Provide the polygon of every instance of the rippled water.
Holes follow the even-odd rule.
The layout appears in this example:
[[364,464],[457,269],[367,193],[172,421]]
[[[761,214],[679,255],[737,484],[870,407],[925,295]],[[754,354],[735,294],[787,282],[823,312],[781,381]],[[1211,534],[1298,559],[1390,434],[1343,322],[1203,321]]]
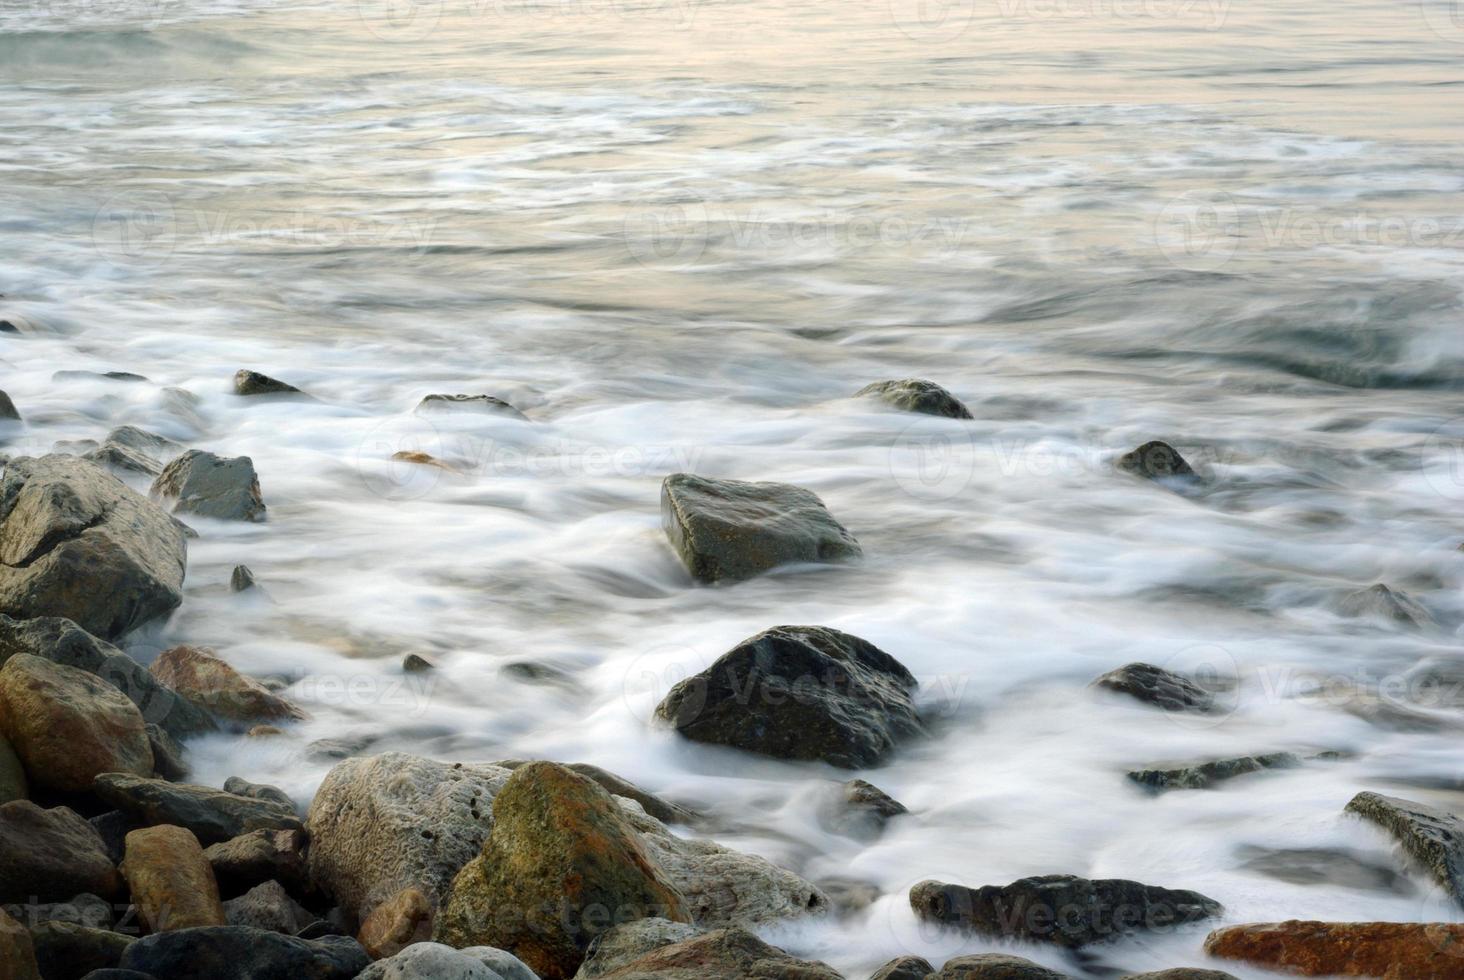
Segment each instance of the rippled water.
[[[129,423],[257,463],[271,518],[259,527],[198,522],[183,609],[128,642],[142,660],[176,642],[211,644],[244,669],[281,678],[312,717],[281,739],[208,738],[190,746],[200,782],[237,774],[281,784],[304,803],[332,762],[305,749],[323,737],[460,759],[544,757],[596,763],[710,814],[721,841],[767,855],[817,881],[855,879],[879,890],[870,907],[770,935],[857,977],[898,952],[942,957],[991,947],[915,929],[904,891],[925,876],[977,885],[1057,871],[1197,889],[1225,903],[1228,920],[1458,918],[1424,881],[1295,883],[1256,870],[1256,849],[1340,849],[1383,868],[1400,867],[1384,836],[1341,812],[1366,787],[1460,807],[1462,704],[1416,684],[1426,663],[1464,673],[1458,646],[1464,500],[1464,157],[1460,153],[1464,19],[1450,3],[1022,0],[954,4],[626,0],[16,5],[0,7],[0,313],[30,333],[0,336],[0,377],[27,420],[4,451],[37,453]],[[833,835],[817,819],[835,772],[682,743],[648,718],[667,686],[756,631],[778,623],[825,623],[870,638],[917,673],[935,734],[866,776],[912,808],[874,844]],[[676,469],[814,488],[865,546],[861,564],[776,575],[728,588],[693,588],[659,531],[658,481]],[[1088,691],[1096,675],[1133,659],[1236,673],[1234,710],[1199,725]],[[1213,791],[1147,796],[1123,776],[1137,765],[1276,750],[1344,752],[1344,759],[1244,777]],[[1022,953],[1076,973],[1199,963],[1204,927],[1104,947],[1081,966],[1039,949]],[[910,375],[940,380],[971,406],[974,422],[899,415],[847,397],[866,382]],[[1183,495],[1114,473],[1111,457],[1147,438],[1170,439],[1214,477],[1207,492]],[[1336,614],[1341,596],[1381,580],[1413,594],[1438,621],[1423,631]],[[414,417],[411,407],[434,390],[506,397],[536,420]],[[230,394],[233,370],[248,366],[302,385],[318,401],[258,403]],[[147,383],[52,378],[60,369],[137,371]],[[229,570],[245,562],[269,598],[230,595]],[[398,665],[408,651],[433,657],[441,670],[409,684]],[[401,448],[429,450],[458,473],[390,462]]]

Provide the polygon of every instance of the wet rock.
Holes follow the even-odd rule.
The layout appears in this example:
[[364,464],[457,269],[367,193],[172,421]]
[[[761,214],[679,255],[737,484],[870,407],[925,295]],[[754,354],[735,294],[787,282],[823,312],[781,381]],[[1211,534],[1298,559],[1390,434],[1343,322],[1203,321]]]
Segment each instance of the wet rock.
[[1173,968],[1158,971],[1124,975],[1120,980],[1239,980],[1230,973],[1215,970],[1195,968]]
[[924,980],[936,971],[928,961],[918,956],[902,956],[885,964],[871,976],[869,980]]
[[828,899],[832,910],[840,915],[861,911],[869,908],[882,894],[878,885],[872,882],[848,877],[832,877],[818,879],[817,886]]
[[1131,663],[1103,675],[1094,682],[1094,686],[1128,695],[1140,701],[1171,711],[1204,713],[1215,709],[1215,699],[1213,694],[1182,676],[1147,663]]
[[527,416],[503,399],[487,395],[445,394],[429,394],[422,399],[417,408],[417,412],[462,411],[474,411],[502,415],[525,421],[529,420]]
[[1206,789],[1219,782],[1243,775],[1268,769],[1293,768],[1301,765],[1301,759],[1289,751],[1217,760],[1182,767],[1134,770],[1127,773],[1128,778],[1141,785],[1159,791],[1174,789]]
[[12,656],[0,671],[0,730],[19,756],[31,782],[63,792],[85,791],[99,773],[117,772],[152,775],[154,762],[144,721],[136,706],[116,689],[91,673],[25,654]]
[[113,470],[156,476],[163,468],[164,464],[183,452],[185,447],[169,439],[133,426],[123,426],[111,431],[101,445],[85,453],[84,458]]
[[52,381],[89,380],[105,380],[125,382],[147,382],[149,379],[142,375],[131,372],[117,370],[102,372],[87,370],[61,370],[53,372]]
[[4,913],[0,911],[0,980],[42,980],[36,960],[32,939],[28,930]]
[[420,889],[410,886],[378,905],[363,921],[357,939],[373,959],[380,959],[394,955],[410,945],[431,940],[434,905]]
[[890,819],[908,812],[907,808],[867,781],[855,778],[840,785],[838,799],[831,812],[827,814],[827,825],[836,832],[860,840],[872,840],[880,834]]
[[402,662],[402,669],[407,672],[412,673],[419,673],[436,669],[436,665],[425,657],[412,653],[405,656]]
[[277,880],[296,893],[304,891],[308,881],[305,856],[306,836],[303,830],[256,830],[206,848],[204,854],[212,869],[223,896],[235,896],[267,881]]
[[234,376],[233,382],[235,394],[244,396],[290,394],[302,393],[299,388],[268,376],[248,369],[240,369]]
[[694,925],[651,916],[616,925],[596,936],[587,950],[586,957],[575,976],[575,980],[587,980],[602,976],[629,964],[655,950],[691,939],[700,933]]
[[839,974],[822,963],[797,959],[759,939],[742,928],[728,928],[658,948],[631,962],[597,976],[619,980],[748,980],[752,978],[797,978],[801,980],[842,980]]
[[134,937],[103,929],[91,928],[81,925],[53,921],[40,924],[31,930],[36,959],[42,976],[48,980],[78,980],[94,970],[115,968]]
[[271,801],[293,809],[296,803],[289,795],[279,788],[270,784],[255,783],[238,776],[230,776],[224,781],[223,788],[225,792],[256,799]]
[[932,980],[1068,980],[1066,975],[1049,969],[1027,959],[1009,954],[987,953],[955,957],[947,961],[938,973],[933,974]]
[[1380,826],[1394,837],[1408,854],[1421,863],[1460,905],[1464,907],[1464,822],[1450,812],[1423,804],[1370,792],[1362,792],[1353,797],[1344,809]]
[[239,897],[223,902],[224,917],[228,925],[246,926],[289,935],[293,935],[313,921],[315,917],[293,900],[279,882],[271,880],[258,885]]
[[210,650],[187,646],[176,646],[165,651],[152,662],[150,671],[156,679],[200,707],[221,718],[240,723],[265,720],[300,720],[305,717],[303,712],[256,681],[240,673]]
[[[697,816],[688,810],[645,791],[624,779],[599,767],[583,763],[559,763],[565,767],[594,781],[614,796],[630,799],[640,804],[647,814],[664,823],[690,824]],[[514,770],[528,764],[528,760],[505,760],[496,764],[508,770]]]
[[190,514],[217,519],[259,522],[265,520],[266,508],[251,458],[246,456],[227,458],[198,450],[188,450],[169,463],[153,483],[150,494],[154,500],[170,501],[174,513]]
[[1416,890],[1406,876],[1343,850],[1317,848],[1273,849],[1249,846],[1238,849],[1237,856],[1242,859],[1241,868],[1279,880],[1298,885],[1319,885],[1366,890],[1386,891],[1402,895],[1413,895]]
[[747,639],[702,672],[675,685],[656,710],[659,717],[673,724],[681,735],[695,741],[728,746],[783,759],[816,760],[845,768],[866,768],[886,761],[899,741],[922,732],[911,695],[917,681],[896,659],[858,637],[825,627],[780,626]]
[[226,924],[225,916],[214,877],[197,839],[187,830],[177,826],[163,825],[134,830],[127,835],[125,857],[120,869],[127,883],[140,920],[152,933]]
[[715,480],[678,472],[666,478],[662,486],[661,506],[663,526],[672,546],[695,580],[705,583],[734,582],[750,578],[790,563],[830,563],[856,558],[863,553],[856,539],[832,516],[815,493],[789,484]]
[[434,939],[456,946],[485,945],[510,950],[544,978],[573,976],[594,937],[614,923],[608,919],[611,909],[618,919],[654,916],[687,922],[691,918],[682,898],[647,856],[636,833],[610,795],[593,781],[553,763],[534,762],[515,771],[493,801],[493,825],[482,852],[459,872],[434,927]]
[[1222,912],[1218,902],[1190,890],[1172,890],[1120,879],[1090,880],[1068,875],[1049,875],[1021,879],[1007,886],[986,886],[974,889],[935,881],[924,881],[910,889],[910,904],[919,917],[928,921],[964,927],[983,935],[1045,943],[1071,948],[1114,939],[1140,929],[1167,928],[1212,917]]
[[1177,450],[1163,441],[1150,441],[1118,458],[1115,465],[1123,472],[1149,479],[1176,477],[1195,477],[1195,472]]
[[1421,629],[1435,625],[1435,621],[1425,608],[1407,593],[1391,589],[1386,584],[1378,583],[1366,589],[1355,591],[1346,596],[1337,607],[1340,615],[1352,618],[1374,618],[1415,629]]
[[213,730],[216,726],[207,712],[189,702],[156,680],[147,669],[109,643],[94,636],[67,619],[52,617],[18,620],[0,614],[0,664],[20,653],[38,656],[56,663],[90,672],[117,688],[134,703],[147,721],[153,722],[176,738]]
[[183,750],[176,740],[157,725],[149,723],[145,728],[153,759],[153,775],[169,781],[180,781],[186,778],[189,772],[187,765],[183,760]]
[[293,809],[272,801],[253,799],[202,786],[141,778],[120,773],[107,773],[97,777],[92,788],[95,795],[145,825],[171,824],[188,829],[204,844],[223,842],[255,830],[284,830],[301,828],[301,822]]
[[0,804],[29,797],[28,784],[21,761],[6,738],[0,733]]
[[1464,944],[1464,924],[1383,922],[1339,923],[1294,920],[1278,923],[1240,925],[1212,931],[1204,945],[1210,955],[1304,976],[1357,976],[1404,980],[1460,976],[1459,950]]
[[931,381],[913,378],[872,383],[859,390],[855,397],[876,397],[899,410],[945,417],[955,419],[971,419],[971,414],[963,403],[941,386]]
[[325,738],[312,741],[306,747],[307,756],[313,761],[331,761],[344,760],[361,755],[381,740],[381,736],[374,734],[363,734],[332,738]]
[[0,480],[0,613],[19,619],[56,616],[68,618],[87,631],[111,640],[147,621],[169,613],[179,605],[186,561],[185,536],[165,512],[92,463],[63,454],[38,458],[22,457],[10,460]]
[[537,980],[533,972],[508,953],[487,947],[472,947],[459,950],[440,944],[428,942],[414,945],[388,959],[373,964],[359,976],[358,980]]
[[47,922],[58,922],[96,929],[109,930],[114,926],[113,905],[99,896],[86,893],[80,893],[63,902],[29,902],[6,905],[3,910],[19,923],[29,929]]
[[217,926],[171,932],[144,937],[130,946],[123,957],[121,967],[149,974],[159,980],[308,980],[352,980],[371,963],[355,939],[335,936],[307,940],[248,927]]
[[0,390],[0,420],[12,420],[19,421],[21,417],[10,396],[2,390]]

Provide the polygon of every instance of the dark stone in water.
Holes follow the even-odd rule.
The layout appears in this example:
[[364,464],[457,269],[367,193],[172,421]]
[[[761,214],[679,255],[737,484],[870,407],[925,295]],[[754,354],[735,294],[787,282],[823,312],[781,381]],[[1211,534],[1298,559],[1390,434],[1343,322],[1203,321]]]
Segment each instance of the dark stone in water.
[[1164,769],[1152,768],[1127,772],[1128,778],[1142,785],[1156,790],[1209,788],[1218,782],[1246,774],[1268,769],[1298,767],[1301,763],[1301,759],[1289,751],[1217,760],[1186,766]]
[[859,779],[844,782],[839,788],[839,795],[835,808],[827,815],[830,829],[858,840],[871,840],[879,836],[890,819],[908,812],[906,807],[867,781]]
[[1415,629],[1421,629],[1435,624],[1433,618],[1423,606],[1405,592],[1394,590],[1381,582],[1366,589],[1352,592],[1341,601],[1338,610],[1341,615],[1352,618],[1377,618]]
[[127,382],[147,382],[149,379],[141,375],[124,371],[116,371],[98,372],[86,370],[63,370],[53,372],[52,381],[81,380],[109,380]]
[[1174,477],[1195,477],[1195,472],[1177,450],[1163,441],[1150,441],[1123,455],[1116,462],[1117,469],[1147,479]]
[[444,394],[428,394],[418,405],[417,412],[464,410],[472,410],[504,415],[523,421],[530,421],[526,415],[505,400],[488,395]]
[[255,588],[257,584],[253,573],[247,566],[242,564],[235,566],[232,572],[230,582],[231,591],[237,593],[246,591]]
[[869,980],[924,980],[936,971],[928,961],[918,956],[902,956],[885,964],[871,976]]
[[236,394],[243,396],[302,393],[299,388],[268,376],[248,369],[242,369],[235,373],[233,381]]
[[1236,856],[1242,859],[1241,868],[1275,879],[1298,885],[1319,885],[1366,890],[1385,891],[1403,895],[1412,895],[1417,891],[1406,876],[1391,869],[1377,865],[1344,850],[1320,848],[1274,849],[1252,846],[1239,848]]
[[19,421],[21,417],[12,400],[8,394],[0,389],[0,420],[14,420]]
[[419,673],[429,671],[436,668],[435,664],[423,656],[413,653],[405,655],[402,664],[402,669],[407,672],[414,673]]
[[1204,713],[1214,709],[1215,700],[1213,695],[1193,682],[1177,674],[1147,663],[1131,663],[1103,675],[1094,682],[1095,686],[1118,692],[1169,711],[1180,711]]
[[170,502],[174,512],[224,520],[263,521],[267,512],[251,457],[224,457],[198,450],[188,450],[170,462],[152,484],[150,495],[154,500]]
[[1024,958],[1008,954],[996,953],[984,953],[956,957],[947,961],[938,972],[931,975],[930,980],[1070,980],[1066,975],[1052,970]]
[[913,378],[872,383],[859,390],[855,397],[875,396],[893,407],[905,411],[939,416],[956,419],[971,419],[972,415],[962,402],[941,386],[928,380]]
[[158,933],[138,940],[126,949],[120,966],[140,971],[165,980],[350,980],[370,965],[370,958],[356,940],[344,937],[326,937],[313,941],[244,926],[211,926]]
[[1408,854],[1425,866],[1459,904],[1464,907],[1464,822],[1450,812],[1420,803],[1370,792],[1361,792],[1347,804],[1345,810],[1379,825],[1393,836]]

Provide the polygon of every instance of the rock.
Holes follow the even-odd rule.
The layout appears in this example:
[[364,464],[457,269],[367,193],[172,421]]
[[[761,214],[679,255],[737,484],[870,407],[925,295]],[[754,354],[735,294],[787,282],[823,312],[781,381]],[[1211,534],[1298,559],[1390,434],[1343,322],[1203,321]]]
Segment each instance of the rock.
[[120,869],[128,885],[140,919],[150,932],[161,932],[225,924],[225,914],[211,869],[195,836],[183,827],[164,825],[134,830],[127,835],[125,857]]
[[1378,583],[1366,589],[1355,591],[1343,598],[1338,608],[1340,615],[1352,618],[1376,618],[1414,629],[1421,629],[1435,625],[1435,621],[1426,609],[1407,593],[1390,589],[1386,584]]
[[802,980],[842,980],[839,974],[822,963],[797,959],[759,939],[742,928],[727,928],[658,948],[631,962],[597,976],[619,980],[750,980],[754,978],[782,978]]
[[28,785],[21,761],[6,738],[0,733],[0,804],[29,797]]
[[204,845],[226,841],[254,830],[284,830],[301,828],[301,821],[294,811],[273,801],[253,799],[202,786],[141,778],[120,773],[108,773],[97,777],[93,784],[93,792],[105,802],[121,810],[145,825],[173,824],[190,830]]
[[436,665],[426,658],[414,653],[405,656],[402,662],[402,669],[407,672],[412,673],[417,673],[424,672],[436,669]]
[[223,912],[228,925],[247,926],[290,935],[295,934],[314,920],[314,916],[293,900],[279,882],[271,880],[256,886],[242,896],[223,902]]
[[163,469],[164,464],[183,452],[185,447],[169,439],[133,426],[124,426],[113,430],[101,445],[85,453],[84,458],[110,469],[155,476]]
[[1066,975],[1049,969],[1024,958],[1007,954],[988,953],[955,957],[947,961],[939,972],[933,975],[932,980],[1068,980]]
[[1278,880],[1301,885],[1320,885],[1365,890],[1386,891],[1402,895],[1412,895],[1417,891],[1405,875],[1343,850],[1324,848],[1304,848],[1274,849],[1258,847],[1242,847],[1237,850],[1237,856],[1243,859],[1239,867]]
[[917,956],[902,956],[885,964],[871,976],[869,980],[924,980],[936,971],[927,960]]
[[19,421],[21,417],[12,400],[8,394],[0,389],[0,420],[10,420]]
[[156,724],[147,723],[145,729],[153,757],[154,776],[170,781],[180,781],[186,778],[189,772],[187,765],[183,760],[183,750],[176,740]]
[[1258,755],[1217,760],[1182,767],[1134,770],[1127,773],[1128,778],[1139,784],[1158,791],[1173,789],[1202,789],[1211,787],[1216,783],[1242,775],[1267,769],[1292,768],[1302,765],[1300,758],[1288,751]]
[[[567,768],[594,781],[612,795],[633,800],[641,805],[646,813],[664,823],[690,824],[697,816],[688,810],[645,791],[626,780],[597,766],[583,763],[560,763]],[[528,764],[528,760],[505,760],[496,764],[508,770],[514,770]]]
[[240,723],[261,720],[303,720],[303,712],[256,681],[240,673],[210,650],[187,646],[176,646],[165,651],[153,661],[150,671],[156,679],[200,707],[221,718]]
[[715,480],[677,472],[663,481],[661,502],[663,526],[672,546],[695,580],[705,583],[734,582],[754,577],[777,567],[792,563],[830,563],[862,556],[858,542],[828,511],[820,499],[810,491],[787,484]]
[[295,807],[295,802],[287,793],[275,786],[267,784],[254,783],[237,776],[230,776],[224,781],[223,788],[225,792],[256,799],[271,801],[292,809]]
[[126,948],[134,941],[134,937],[108,930],[88,927],[76,924],[52,921],[40,924],[31,930],[36,960],[42,976],[49,980],[79,980],[92,971],[117,967]]
[[212,869],[222,895],[234,896],[267,881],[277,880],[294,892],[304,892],[308,881],[305,856],[306,836],[303,830],[256,830],[206,848],[204,854]]
[[152,975],[133,970],[117,968],[97,970],[86,975],[82,980],[158,980]]
[[19,619],[56,616],[72,619],[82,629],[111,640],[151,619],[168,614],[180,604],[186,557],[185,536],[165,512],[92,463],[63,454],[38,458],[20,457],[9,461],[0,482],[0,613]]
[[505,415],[520,420],[529,421],[528,417],[509,403],[501,399],[487,395],[443,394],[429,394],[422,399],[417,408],[418,412],[466,410]]
[[307,940],[248,927],[216,926],[163,933],[145,937],[132,944],[123,956],[121,967],[149,974],[160,980],[352,980],[371,963],[355,939],[336,936]]
[[1379,825],[1393,836],[1408,854],[1425,866],[1460,906],[1464,906],[1464,822],[1448,811],[1411,801],[1370,792],[1357,793],[1344,809]]
[[111,810],[87,819],[87,821],[100,838],[107,855],[114,865],[120,865],[125,855],[125,835],[142,824],[118,810]]
[[103,372],[87,370],[60,370],[53,372],[52,380],[60,382],[75,380],[106,380],[126,382],[147,382],[149,379],[142,375],[130,372],[116,370]]
[[681,735],[695,741],[724,745],[782,759],[817,760],[845,768],[865,768],[885,762],[899,740],[922,732],[911,693],[917,680],[896,660],[861,638],[824,627],[780,626],[745,640],[701,673],[676,684],[657,708],[657,716],[672,723]]
[[1125,694],[1143,702],[1171,711],[1205,713],[1215,709],[1215,696],[1182,676],[1147,663],[1131,663],[1103,675],[1094,682],[1094,686]]
[[69,620],[55,617],[18,620],[0,614],[0,665],[16,654],[26,653],[95,674],[125,694],[137,707],[147,721],[154,722],[176,738],[213,730],[216,726],[207,712],[189,702],[155,679],[147,669],[109,643],[90,634]]
[[227,458],[198,450],[188,450],[168,464],[153,483],[150,494],[154,500],[171,501],[173,512],[225,520],[264,521],[266,509],[251,458],[246,456]]
[[872,383],[859,390],[855,397],[876,397],[899,410],[945,417],[955,419],[972,419],[971,414],[963,403],[941,386],[931,381],[915,378]]
[[1197,968],[1173,968],[1158,971],[1124,975],[1120,980],[1239,980],[1231,974],[1221,971]]
[[410,886],[381,903],[363,920],[357,939],[373,959],[380,959],[394,955],[410,945],[431,940],[434,905],[419,889]]
[[543,977],[572,977],[594,937],[619,920],[655,916],[683,922],[691,919],[683,900],[646,854],[637,835],[609,794],[590,779],[550,762],[533,762],[515,771],[493,801],[493,825],[482,852],[459,872],[434,927],[434,939],[456,946],[487,945],[511,951]]
[[1140,929],[1168,928],[1218,915],[1222,910],[1220,904],[1193,891],[1165,889],[1120,879],[1090,880],[1068,875],[1049,875],[1021,879],[1006,886],[986,886],[975,889],[934,881],[923,881],[910,890],[910,903],[918,917],[928,921],[960,926],[987,936],[1032,941],[1073,948],[1113,939]]
[[98,895],[80,893],[63,902],[27,902],[8,905],[3,910],[23,926],[30,929],[47,922],[57,922],[88,927],[94,929],[111,930],[114,924],[113,905]]
[[240,369],[234,376],[233,382],[235,393],[241,396],[288,394],[302,393],[299,388],[260,373],[246,369]]
[[1383,922],[1337,923],[1292,920],[1287,922],[1231,926],[1211,932],[1205,943],[1205,951],[1212,956],[1240,961],[1303,976],[1359,976],[1403,980],[1461,976],[1459,949],[1464,942],[1464,924]]
[[93,674],[26,654],[12,656],[0,671],[0,732],[13,746],[33,783],[64,792],[85,791],[99,773],[115,772],[152,775],[154,761],[141,712],[122,693]]
[[860,840],[872,840],[880,834],[890,819],[908,812],[907,808],[876,787],[864,780],[854,779],[841,784],[838,799],[827,818],[827,825],[836,832]]
[[694,938],[701,932],[693,925],[657,917],[634,920],[616,925],[595,937],[587,951],[586,957],[575,976],[575,980],[587,980],[598,977],[627,965],[655,950]]
[[1195,477],[1195,472],[1184,458],[1172,446],[1160,441],[1150,441],[1123,455],[1116,462],[1117,468],[1124,472],[1148,479],[1179,477]]
[[[372,964],[359,976],[357,980],[537,980],[534,974],[509,954],[483,947],[477,947],[459,950],[440,944],[428,942],[413,945],[391,957]],[[492,953],[508,959],[498,961],[502,969],[495,969],[493,959],[480,953]]]
[[247,566],[241,564],[234,567],[231,575],[230,586],[232,592],[239,593],[255,588],[257,584],[254,574]]
[[0,980],[42,980],[36,960],[31,935],[26,929],[3,912],[0,912]]

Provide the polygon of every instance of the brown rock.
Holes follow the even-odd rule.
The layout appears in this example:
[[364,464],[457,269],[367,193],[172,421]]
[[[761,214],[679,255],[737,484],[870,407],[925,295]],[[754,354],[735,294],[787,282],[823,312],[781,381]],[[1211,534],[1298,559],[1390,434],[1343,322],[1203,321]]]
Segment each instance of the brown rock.
[[433,905],[418,888],[406,888],[378,906],[362,923],[357,939],[373,959],[380,959],[394,955],[412,943],[431,940]]
[[124,772],[147,776],[152,774],[154,762],[142,714],[124,694],[91,673],[26,654],[11,657],[0,671],[0,729],[20,758],[32,782],[60,791],[88,790],[96,775],[106,772]]
[[244,676],[210,650],[186,646],[178,646],[165,651],[152,663],[150,670],[156,678],[189,700],[205,708],[222,718],[242,722],[261,720],[298,720],[305,717],[300,710],[250,678]]
[[1385,980],[1420,980],[1464,977],[1464,924],[1375,922],[1341,923],[1291,920],[1286,922],[1242,925],[1215,930],[1206,940],[1205,949],[1212,956],[1243,961],[1304,976],[1355,976],[1381,978]]
[[0,980],[41,980],[30,934],[22,925],[0,909]]
[[88,893],[108,897],[120,892],[122,882],[101,838],[91,824],[66,806],[45,810],[29,800],[17,800],[0,806],[0,902],[63,901],[79,893]]
[[196,837],[186,829],[169,824],[131,831],[126,838],[126,853],[121,869],[130,889],[141,920],[153,933],[205,926],[226,925],[226,919],[213,873]]
[[598,975],[609,980],[703,980],[749,980],[753,978],[778,978],[782,980],[843,980],[839,974],[822,963],[799,960],[759,939],[751,933],[738,927],[711,932],[682,942],[660,947],[623,966]]
[[206,848],[204,854],[212,869],[221,893],[233,897],[267,881],[276,880],[295,892],[306,891],[307,879],[304,853],[306,838],[304,830],[256,830]]

